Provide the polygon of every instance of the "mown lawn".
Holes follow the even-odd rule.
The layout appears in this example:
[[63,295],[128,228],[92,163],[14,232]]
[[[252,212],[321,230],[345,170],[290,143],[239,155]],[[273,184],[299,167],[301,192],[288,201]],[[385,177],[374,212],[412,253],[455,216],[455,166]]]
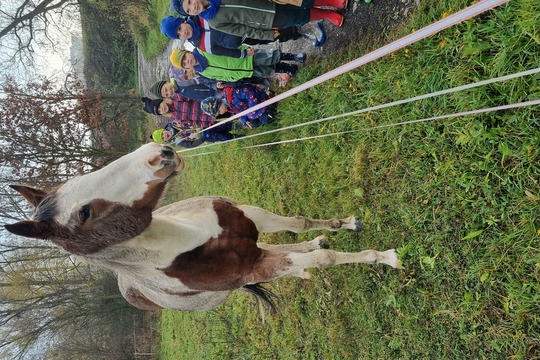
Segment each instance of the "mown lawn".
[[[187,169],[170,187],[166,202],[198,195],[223,195],[283,214],[327,218],[355,214],[364,222],[364,231],[329,234],[332,248],[346,251],[397,248],[406,269],[400,271],[378,265],[345,265],[330,269],[312,270],[313,280],[283,279],[268,286],[280,297],[280,313],[262,319],[250,296],[240,292],[215,311],[194,313],[161,311],[160,359],[531,359],[540,357],[540,110],[538,106],[367,131],[366,127],[525,101],[540,98],[539,75],[535,75],[447,95],[210,148],[221,153],[192,157],[198,151],[186,152]],[[537,67],[540,63],[540,1],[519,0],[456,26],[378,61],[320,85],[279,103],[278,121],[262,131],[316,119]],[[353,48],[304,67],[296,81],[298,85],[366,52],[471,4],[466,0],[423,1],[413,19],[397,32],[368,47]],[[244,150],[244,145],[309,136],[347,130],[359,130],[351,134]],[[263,235],[264,242],[283,243],[310,240],[320,233],[295,234]]]

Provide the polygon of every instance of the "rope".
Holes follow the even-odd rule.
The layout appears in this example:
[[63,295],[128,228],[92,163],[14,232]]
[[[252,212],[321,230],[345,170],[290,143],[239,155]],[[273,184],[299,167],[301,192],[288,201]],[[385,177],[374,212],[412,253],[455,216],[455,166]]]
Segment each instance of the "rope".
[[[249,135],[241,138],[237,138],[229,140],[228,143],[234,141],[238,141],[260,136],[281,131],[331,120],[347,116],[351,116],[371,111],[378,110],[390,107],[409,103],[434,97],[436,96],[448,94],[481,86],[513,79],[533,74],[540,73],[540,67],[528,70],[512,74],[468,84],[448,89],[396,101],[375,106],[369,107],[351,112],[336,115],[289,126]],[[199,150],[216,145],[221,145],[221,143],[216,142],[194,148],[176,151],[179,153],[195,150]]]
[[[524,102],[505,105],[462,112],[426,118],[395,123],[390,124],[386,124],[355,130],[344,131],[301,138],[285,140],[269,143],[253,145],[234,150],[240,150],[275,145],[276,145],[321,138],[332,136],[342,135],[362,131],[368,131],[385,128],[400,126],[418,123],[463,116],[475,115],[490,112],[524,107],[529,106],[540,105],[540,100],[533,100]],[[225,151],[212,151],[208,152],[184,156],[187,158],[223,152]]]
[[211,129],[225,123],[246,115],[261,108],[265,107],[319,84],[330,79],[364,65],[384,56],[443,30],[493,8],[501,5],[511,0],[482,0],[454,14],[448,16],[417,31],[382,47],[361,57],[300,85],[294,88],[275,96],[270,99],[209,127],[202,131]]

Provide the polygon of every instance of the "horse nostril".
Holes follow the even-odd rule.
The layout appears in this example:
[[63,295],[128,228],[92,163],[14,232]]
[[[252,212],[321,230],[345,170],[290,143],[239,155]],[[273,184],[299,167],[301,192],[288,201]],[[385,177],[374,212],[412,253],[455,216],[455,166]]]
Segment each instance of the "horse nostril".
[[173,159],[175,156],[175,152],[171,149],[173,148],[168,147],[164,147],[161,152],[162,157],[166,159]]

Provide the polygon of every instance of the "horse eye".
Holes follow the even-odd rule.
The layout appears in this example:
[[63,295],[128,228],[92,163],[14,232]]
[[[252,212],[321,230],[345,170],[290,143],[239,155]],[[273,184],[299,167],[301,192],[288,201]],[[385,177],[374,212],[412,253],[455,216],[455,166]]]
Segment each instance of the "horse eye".
[[79,216],[81,221],[84,222],[88,220],[91,214],[90,209],[90,204],[82,206],[82,207],[79,212]]

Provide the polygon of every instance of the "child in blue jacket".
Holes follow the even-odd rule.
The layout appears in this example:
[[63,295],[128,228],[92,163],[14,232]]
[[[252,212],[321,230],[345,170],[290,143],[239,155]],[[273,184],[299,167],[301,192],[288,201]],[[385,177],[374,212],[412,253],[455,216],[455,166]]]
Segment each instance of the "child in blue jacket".
[[299,26],[284,29],[280,31],[278,37],[272,40],[267,40],[253,39],[230,34],[211,28],[208,21],[198,16],[183,18],[168,16],[161,20],[160,30],[163,34],[172,39],[188,40],[194,47],[199,48],[205,52],[219,55],[235,57],[245,57],[247,54],[247,49],[240,48],[243,44],[248,45],[257,45],[270,43],[276,40],[283,42],[290,40],[294,40],[304,37],[312,39],[315,38],[317,46],[323,43],[325,39],[325,34],[321,24],[317,24],[318,28],[311,32],[302,32]]

